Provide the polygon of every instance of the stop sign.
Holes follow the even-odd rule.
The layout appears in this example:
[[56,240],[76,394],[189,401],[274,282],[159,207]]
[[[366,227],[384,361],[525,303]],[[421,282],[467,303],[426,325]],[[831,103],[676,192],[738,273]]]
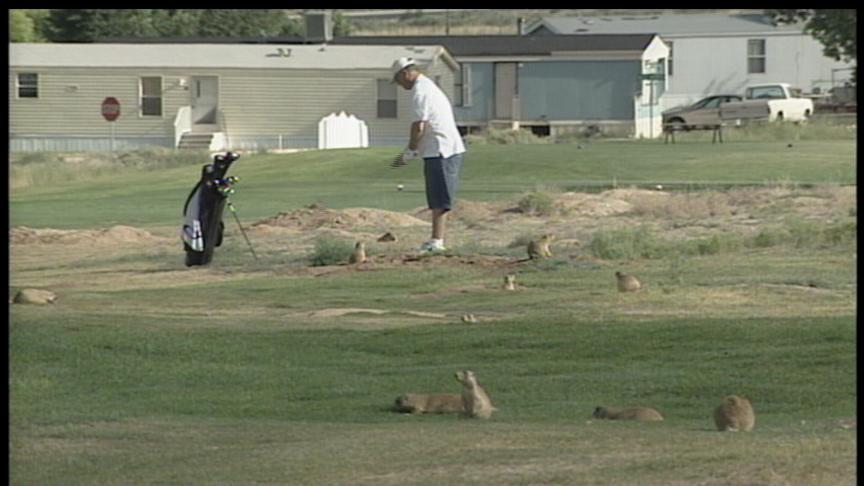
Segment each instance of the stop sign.
[[120,103],[116,98],[112,97],[106,97],[103,101],[101,105],[101,111],[102,115],[107,121],[112,122],[118,118],[120,114]]

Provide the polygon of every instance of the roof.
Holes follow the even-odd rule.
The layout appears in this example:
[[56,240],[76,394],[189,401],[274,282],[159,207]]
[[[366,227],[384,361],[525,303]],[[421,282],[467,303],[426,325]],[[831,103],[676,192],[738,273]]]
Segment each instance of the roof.
[[420,36],[358,36],[336,37],[331,42],[336,45],[361,44],[443,45],[454,57],[468,56],[499,55],[549,55],[554,52],[567,51],[643,51],[656,35],[649,33],[639,34],[566,35],[548,36],[501,35]]
[[655,33],[662,35],[683,35],[704,37],[717,35],[779,33],[801,33],[803,29],[801,24],[788,24],[773,26],[769,17],[761,14],[718,14],[680,14],[637,16],[558,17],[546,17],[528,27],[527,33],[544,26],[556,34],[622,34]]
[[[328,45],[387,45],[402,46],[437,45],[444,46],[451,55],[456,56],[549,55],[554,52],[567,51],[643,51],[654,37],[653,33],[634,34],[565,35],[553,36],[493,35],[379,36],[341,36],[332,38]],[[310,43],[298,36],[263,38],[224,38],[212,41],[223,43],[302,45]],[[117,42],[135,44],[147,43],[156,44],[174,43],[182,44],[208,43],[207,39],[193,38],[155,39],[109,38],[102,42]]]
[[405,56],[413,57],[423,64],[429,63],[440,56],[453,65],[449,54],[439,45],[429,45],[420,47],[380,45],[344,45],[287,45],[283,47],[273,45],[215,44],[130,44],[42,43],[10,43],[9,48],[9,66],[45,67],[140,67],[163,68],[169,67],[196,68],[360,69],[389,69],[394,59]]

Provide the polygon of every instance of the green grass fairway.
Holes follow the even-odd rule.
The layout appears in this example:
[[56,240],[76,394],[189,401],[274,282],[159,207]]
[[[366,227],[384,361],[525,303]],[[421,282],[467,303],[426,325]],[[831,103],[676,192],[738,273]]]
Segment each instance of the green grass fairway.
[[[852,184],[856,180],[855,143],[846,141],[801,141],[790,150],[784,142],[742,142],[725,144],[634,142],[607,142],[586,144],[582,150],[571,144],[549,145],[472,145],[465,161],[459,196],[467,200],[480,201],[508,198],[539,186],[569,190],[637,184],[685,188],[721,187],[744,184]],[[422,174],[419,163],[398,170],[388,167],[397,149],[376,148],[243,156],[229,172],[242,177],[234,200],[242,219],[261,218],[317,202],[331,208],[369,207],[403,211],[424,205]],[[139,226],[174,225],[181,219],[183,202],[200,174],[200,164],[155,171],[133,171],[105,176],[72,178],[60,183],[14,190],[10,198],[11,225],[64,228],[107,227],[118,223]],[[406,186],[402,193],[394,190],[399,182]]]
[[[416,243],[428,236],[428,221],[408,217],[425,204],[419,164],[397,171],[387,166],[395,148],[244,155],[230,172],[242,178],[233,199],[256,247],[255,261],[227,210],[225,239],[208,267],[185,268],[178,232],[184,202],[206,160],[165,169],[81,170],[59,179],[30,174],[44,183],[14,186],[10,199],[10,297],[20,288],[48,289],[59,295],[54,305],[9,305],[9,483],[15,485],[285,484],[290,485],[535,485],[681,486],[758,485],[835,486],[857,482],[856,348],[857,226],[855,141],[741,142],[718,144],[682,140],[675,145],[652,142],[604,142],[576,145],[472,146],[465,163],[460,198],[471,202],[451,218],[445,255],[416,256]],[[460,393],[455,371],[473,369],[498,409],[488,421],[451,415],[407,415],[389,409],[403,393]],[[410,219],[404,226],[385,218],[297,227],[251,224],[313,203],[329,208],[377,208]],[[712,411],[730,393],[751,399],[757,418],[753,432],[720,433],[713,424]],[[367,241],[369,263],[311,266],[326,237],[333,244]],[[666,420],[654,423],[596,420],[591,415],[596,406],[649,406],[661,411]],[[549,260],[526,260],[523,239],[549,231],[557,234]],[[512,209],[526,192],[567,204],[542,217]],[[615,271],[637,274],[645,286],[637,293],[618,292]],[[97,231],[116,225],[137,227],[110,237]],[[517,291],[502,290],[502,277],[516,274]],[[377,236],[392,229],[399,242],[377,243]],[[460,318],[470,312],[480,321],[468,325]]]

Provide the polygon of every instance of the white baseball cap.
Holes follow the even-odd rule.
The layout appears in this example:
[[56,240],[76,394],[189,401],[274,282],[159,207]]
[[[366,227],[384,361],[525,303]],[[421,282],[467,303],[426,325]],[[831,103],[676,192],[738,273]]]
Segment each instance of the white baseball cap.
[[416,61],[412,58],[408,57],[401,57],[393,62],[391,67],[392,75],[392,81],[395,81],[396,75],[404,69],[412,65],[416,65]]

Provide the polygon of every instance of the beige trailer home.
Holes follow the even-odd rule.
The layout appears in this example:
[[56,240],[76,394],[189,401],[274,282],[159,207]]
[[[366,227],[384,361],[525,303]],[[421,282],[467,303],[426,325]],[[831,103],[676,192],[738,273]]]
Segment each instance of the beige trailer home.
[[[422,70],[451,96],[458,65],[442,46],[365,46],[237,44],[44,44],[14,43],[10,44],[9,97],[10,148],[14,151],[77,151],[110,149],[112,141],[118,149],[153,145],[171,147],[198,146],[212,150],[232,149],[247,150],[318,147],[318,121],[332,113],[346,112],[367,123],[369,145],[400,145],[406,143],[410,113],[410,93],[389,82],[391,62],[402,56],[415,57]],[[112,123],[103,118],[102,103],[109,96],[120,102],[120,116]]]

